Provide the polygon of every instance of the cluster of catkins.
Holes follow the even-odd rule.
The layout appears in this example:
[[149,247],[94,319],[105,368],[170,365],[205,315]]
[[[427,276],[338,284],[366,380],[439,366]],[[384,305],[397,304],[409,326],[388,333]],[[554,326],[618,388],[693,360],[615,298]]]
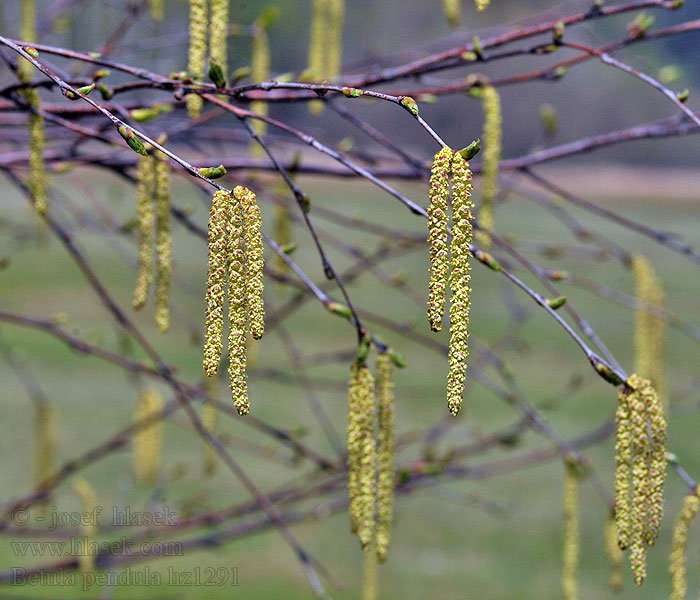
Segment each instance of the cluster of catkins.
[[646,574],[646,547],[654,544],[658,534],[663,511],[663,492],[666,468],[666,424],[660,399],[650,381],[633,374],[619,392],[616,416],[617,426],[616,440],[615,513],[618,535],[618,545],[623,550],[630,549],[630,559],[635,583],[641,586]]
[[[430,248],[430,276],[427,314],[432,331],[440,331],[445,310],[446,290],[449,284],[451,295],[449,315],[450,319],[449,371],[447,389],[447,400],[450,413],[455,416],[461,408],[467,367],[469,310],[470,306],[470,244],[472,240],[472,177],[468,164],[459,152],[454,153],[449,147],[445,147],[435,155],[430,180],[428,216],[428,240]],[[450,195],[450,172],[452,176],[452,241],[448,247],[448,202]]]
[[[209,30],[209,45],[210,59],[221,68],[224,79],[227,69],[227,43],[229,12],[229,0],[189,0],[189,34],[188,71],[189,75],[196,79],[202,79],[205,73],[207,41],[207,33]],[[187,107],[191,118],[198,118],[203,104],[202,98],[196,94],[187,94]],[[209,19],[209,6],[211,6],[211,14]]]
[[170,322],[169,300],[172,270],[172,245],[170,219],[170,168],[163,153],[159,152],[152,156],[145,154],[140,157],[137,169],[136,210],[138,229],[138,267],[133,299],[133,307],[138,310],[144,306],[155,274],[156,323],[160,332],[164,333],[168,330]]
[[229,305],[228,309],[229,329],[228,351],[230,384],[234,405],[241,415],[247,414],[250,409],[247,390],[246,364],[247,326],[253,339],[260,339],[264,332],[263,275],[263,252],[260,211],[253,192],[242,186],[237,186],[232,194],[227,190],[216,191],[213,198],[208,228],[209,247],[206,301],[206,334],[203,363],[205,375],[211,378],[217,371],[221,356],[224,315],[224,299],[228,289]]
[[352,365],[348,388],[348,422],[347,435],[349,512],[352,533],[356,533],[365,552],[375,552],[380,563],[386,560],[390,538],[393,515],[394,469],[394,388],[390,353],[378,354],[376,366],[376,381],[366,364],[369,343],[362,343],[358,358]]

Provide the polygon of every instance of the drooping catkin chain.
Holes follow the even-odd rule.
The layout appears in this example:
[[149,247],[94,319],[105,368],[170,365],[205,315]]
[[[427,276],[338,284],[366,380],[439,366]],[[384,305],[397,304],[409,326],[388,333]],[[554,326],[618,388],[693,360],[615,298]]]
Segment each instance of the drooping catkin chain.
[[449,278],[451,292],[450,311],[450,340],[448,356],[449,366],[447,389],[447,402],[450,413],[455,417],[458,413],[462,404],[467,365],[468,348],[470,299],[470,262],[471,254],[469,246],[472,240],[472,211],[473,205],[471,200],[472,176],[468,164],[459,153],[455,153],[452,161],[453,209],[453,222],[451,250],[452,271]]
[[[95,543],[97,536],[98,528],[98,524],[92,521],[92,517],[85,519],[81,519],[80,528],[79,527],[80,538],[77,546],[79,550],[78,561],[80,570],[83,574],[91,572],[94,568],[95,558],[95,554],[91,549]],[[82,479],[76,479],[73,484],[73,489],[80,503],[82,515],[97,515],[95,509],[98,505],[98,498],[96,493],[92,486],[86,481]]]
[[162,457],[163,435],[163,422],[157,416],[163,408],[163,400],[159,393],[153,388],[146,388],[141,391],[137,400],[134,415],[134,421],[150,420],[154,421],[137,431],[132,437],[132,458],[134,474],[138,482],[144,484],[152,484],[156,479],[160,471]]
[[442,319],[444,314],[447,282],[449,269],[448,227],[449,174],[453,153],[449,147],[443,147],[434,157],[429,185],[428,228],[428,239],[430,255],[430,272],[428,306],[428,320],[433,331],[440,331],[442,327]]
[[164,333],[169,329],[170,321],[170,313],[169,302],[172,274],[172,242],[170,220],[170,169],[166,161],[165,156],[160,153],[154,160],[155,212],[155,232],[156,264],[155,291],[156,307],[155,320],[160,332]]
[[618,545],[618,535],[614,512],[610,512],[605,522],[604,531],[604,540],[605,552],[609,562],[610,567],[609,574],[609,585],[613,591],[619,591],[622,587],[622,572],[623,554]]
[[394,386],[391,359],[388,354],[378,354],[376,368],[377,410],[377,429],[378,433],[377,448],[377,513],[375,539],[376,552],[378,560],[383,563],[386,559],[391,536],[391,528],[393,516],[395,469],[394,463],[395,453],[394,412]]
[[579,478],[577,465],[573,462],[567,460],[563,489],[563,500],[564,532],[563,543],[561,581],[563,596],[564,600],[576,600],[578,596],[578,588],[576,578],[578,563],[580,541],[578,507],[578,496]]
[[616,460],[616,522],[618,530],[618,543],[622,549],[631,548],[630,561],[636,585],[641,585],[646,575],[646,547],[654,544],[659,531],[663,510],[663,494],[666,466],[666,425],[661,402],[650,381],[633,374],[628,379],[618,398]]
[[[45,215],[47,208],[47,195],[45,177],[45,165],[43,156],[45,144],[44,121],[38,112],[41,103],[38,91],[32,87],[20,91],[29,108],[29,144],[30,148],[29,161],[29,177],[27,181],[27,186],[34,202],[35,209],[39,215]],[[36,6],[34,0],[23,0],[21,4],[20,25],[20,36],[24,42],[36,42]],[[32,79],[34,68],[30,62],[20,57],[18,65],[18,75],[21,82],[28,84]]]
[[229,223],[231,208],[231,196],[227,190],[220,190],[213,195],[208,227],[208,272],[206,298],[205,342],[203,364],[205,375],[211,378],[217,371],[221,356],[224,316],[224,305],[231,241],[229,227]]
[[375,527],[376,477],[375,405],[374,379],[366,365],[354,364],[351,371],[348,394],[349,415],[348,420],[348,492],[350,503],[351,530],[356,531],[363,549],[367,550],[374,539]]
[[229,366],[228,370],[230,387],[234,406],[241,415],[248,414],[250,409],[248,394],[246,369],[247,365],[246,347],[247,343],[246,325],[247,317],[246,292],[246,258],[244,237],[245,221],[244,211],[239,193],[233,200],[230,215],[230,254],[228,275],[229,279],[229,335],[228,350]]
[[34,421],[34,482],[37,489],[42,488],[48,484],[55,471],[55,459],[58,441],[58,430],[54,406],[48,402],[44,401],[37,404]]
[[[650,380],[664,402],[667,402],[664,373],[665,369],[664,353],[666,330],[666,324],[664,320],[653,314],[643,305],[635,312],[635,350],[636,372]],[[663,309],[665,301],[664,292],[649,261],[642,256],[634,256],[632,262],[632,271],[634,278],[637,298],[644,304]]]
[[324,79],[334,79],[339,75],[342,61],[342,34],[345,6],[344,0],[314,0],[313,4],[310,31],[310,39],[308,57],[308,69],[309,77],[313,80],[320,81]]
[[[269,40],[266,28],[266,24],[263,19],[258,19],[255,25],[252,41],[251,74],[251,80],[255,83],[263,82],[269,79],[270,73],[270,51]],[[250,110],[255,113],[264,116],[268,115],[268,106],[266,101],[257,100],[250,103]],[[252,125],[259,136],[264,136],[267,130],[267,124],[263,121],[254,118]]]
[[227,71],[227,44],[229,13],[229,0],[211,0],[210,44],[210,56],[221,66],[225,80]]
[[[502,144],[502,121],[500,97],[496,89],[490,85],[486,85],[480,90],[484,115],[483,144],[483,168],[482,203],[478,215],[479,226],[490,232],[494,227],[493,204],[498,192],[498,178]],[[490,243],[490,237],[486,234],[479,237],[480,244],[488,249]]]
[[263,243],[261,229],[261,218],[260,209],[256,202],[255,194],[246,188],[238,185],[234,190],[234,196],[240,203],[244,218],[245,232],[246,272],[245,279],[246,297],[249,314],[250,329],[253,339],[259,340],[264,333],[263,272],[264,265],[263,252]]
[[136,310],[144,306],[153,277],[153,233],[154,221],[153,198],[155,181],[154,158],[148,155],[139,157],[137,169],[136,202],[136,208],[138,239],[138,259],[137,278],[134,292],[133,305]]
[[445,17],[450,25],[450,26],[455,27],[459,26],[461,19],[461,0],[442,0],[443,10]]
[[[197,79],[201,79],[204,75],[206,54],[208,11],[208,0],[189,0],[189,39],[188,62],[188,70],[189,74]],[[198,118],[203,104],[202,98],[196,94],[187,94],[187,108],[191,118]]]
[[685,556],[690,526],[697,512],[700,505],[700,500],[697,489],[693,494],[686,495],[683,506],[676,519],[673,532],[672,543],[670,558],[671,590],[671,600],[685,600],[687,587],[686,576],[686,560]]

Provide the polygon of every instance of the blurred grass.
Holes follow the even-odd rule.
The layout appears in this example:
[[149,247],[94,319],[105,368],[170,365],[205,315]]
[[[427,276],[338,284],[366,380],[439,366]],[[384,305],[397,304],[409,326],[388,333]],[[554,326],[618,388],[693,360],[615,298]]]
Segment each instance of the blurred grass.
[[[399,499],[390,559],[380,570],[382,598],[559,598],[562,466],[556,462],[482,480],[447,481]],[[531,318],[515,333],[519,344],[503,354],[524,391],[564,437],[578,436],[613,416],[615,392],[592,373],[582,353],[561,329],[526,297],[494,273],[475,264],[473,271],[472,335],[485,343],[495,342],[512,328],[506,305],[517,306]],[[21,234],[35,229],[37,223],[8,183],[3,182],[4,201],[0,207],[0,254],[12,257],[9,266],[0,272],[0,308],[25,315],[45,317],[65,311],[68,331],[114,351],[124,347],[121,337],[63,248],[49,236],[39,244]],[[42,332],[0,324],[3,340],[24,357],[58,411],[60,423],[60,462],[76,457],[130,422],[138,387],[143,382],[96,358],[78,355]],[[132,243],[100,231],[74,230],[76,240],[106,287],[155,343],[157,349],[186,381],[200,381],[200,340],[206,260],[205,244],[175,225],[176,284],[172,298],[179,314],[167,336],[156,334],[151,303],[138,315],[130,309],[135,255]],[[250,498],[243,486],[221,467],[211,480],[201,475],[201,443],[180,413],[166,425],[163,476],[153,489],[134,485],[128,448],[118,451],[80,472],[96,489],[107,514],[113,506],[146,512],[165,505],[183,518],[190,512],[224,507]],[[177,572],[237,567],[240,586],[121,586],[103,595],[116,598],[312,598],[297,561],[277,532],[271,531],[205,551],[132,565],[134,574],[148,568],[168,581],[168,567]],[[249,377],[254,415],[282,429],[308,428],[304,442],[329,455],[334,451],[319,428],[302,389],[259,376],[268,367],[292,373],[283,345],[273,329],[263,339]],[[369,327],[406,355],[410,367],[396,373],[398,432],[419,429],[435,423],[446,414],[444,395],[445,358],[372,323]],[[0,497],[6,502],[31,491],[32,411],[25,389],[4,362],[0,362],[2,420]],[[572,208],[578,218],[622,246],[649,256],[665,284],[670,308],[697,325],[697,267],[681,257],[623,229]],[[340,514],[292,528],[304,547],[341,581],[345,589],[331,592],[334,598],[358,598],[361,585],[361,551],[348,531],[347,515]],[[365,185],[343,181],[329,186],[311,178],[301,181],[313,204],[409,231],[422,232],[425,225],[390,198]],[[610,598],[602,537],[605,507],[590,485],[582,483],[582,550],[579,580],[582,599]],[[629,371],[633,368],[632,312],[563,282],[561,289]],[[620,194],[595,199],[611,208],[700,246],[700,233],[696,225],[700,207],[694,202],[631,198]],[[356,336],[347,323],[327,313],[312,299],[284,323],[304,354],[353,350]],[[240,449],[239,439],[275,448],[267,437],[223,415],[219,429],[246,471],[264,491],[312,470],[307,463],[283,466]],[[519,415],[472,379],[459,424],[440,446],[441,451],[512,423]],[[556,220],[525,200],[511,198],[495,212],[499,233],[518,239],[571,243],[571,236]],[[424,309],[367,273],[349,287],[357,306],[408,324],[427,336]],[[685,488],[671,472],[662,537],[650,551],[648,581],[635,590],[625,566],[625,589],[617,598],[659,598],[668,594],[667,559],[671,525]],[[695,447],[700,419],[695,392],[676,401],[670,423],[670,447],[694,476],[700,474],[700,462]],[[132,191],[115,180],[78,170],[55,180],[59,189],[74,190],[78,182],[102,197],[120,224],[132,218]],[[540,265],[566,269],[632,294],[632,277],[617,264],[573,257],[555,259],[532,256]],[[345,364],[312,367],[308,372],[332,383],[319,388],[320,399],[342,437],[345,423]],[[678,390],[696,371],[697,344],[670,330],[667,356],[670,391]],[[381,264],[391,275],[400,273],[421,297],[426,284],[427,253],[419,249]],[[70,586],[6,586],[3,592],[18,597],[98,597],[97,587],[85,592]],[[319,228],[370,253],[377,237],[326,221],[310,212]],[[308,234],[295,226],[299,248],[293,257],[319,284],[325,281]],[[518,439],[514,448],[500,447],[474,459],[474,465],[550,444],[531,432]],[[612,486],[613,450],[610,440],[587,452],[605,484]],[[0,537],[0,571],[52,560],[14,556],[10,543],[25,537]],[[205,226],[207,202],[178,184],[175,204],[191,207],[193,220]],[[68,482],[51,499],[59,511],[79,510]],[[272,314],[291,294],[269,281],[265,295]],[[697,589],[697,538],[693,536],[689,551],[689,588]],[[341,271],[353,263],[332,243],[326,244],[331,259]],[[71,203],[80,209],[95,205],[94,200],[72,191]],[[423,204],[423,187],[401,186],[410,197]],[[72,230],[76,227],[61,201],[55,212]],[[272,206],[262,201],[267,231],[271,231]],[[575,393],[563,393],[575,376],[583,379]],[[416,458],[415,446],[401,452],[400,460]],[[540,291],[531,277],[518,273]],[[435,338],[447,344],[445,331]]]

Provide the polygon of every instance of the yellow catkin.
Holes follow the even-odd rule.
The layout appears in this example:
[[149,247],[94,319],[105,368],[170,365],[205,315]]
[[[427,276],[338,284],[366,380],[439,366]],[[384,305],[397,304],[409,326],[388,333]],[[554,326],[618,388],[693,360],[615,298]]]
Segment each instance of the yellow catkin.
[[644,539],[646,524],[647,495],[650,483],[649,473],[647,423],[646,425],[644,403],[636,387],[634,392],[628,396],[632,438],[632,489],[630,529],[630,560],[636,585],[642,585],[646,575],[646,544]]
[[230,249],[229,222],[232,200],[228,191],[220,190],[213,195],[208,227],[208,272],[206,298],[206,326],[203,365],[206,377],[212,377],[217,371],[221,356],[224,315],[224,304]]
[[443,147],[434,157],[429,185],[428,227],[428,238],[430,257],[430,272],[428,306],[427,314],[431,329],[436,332],[442,330],[442,320],[444,313],[447,282],[449,269],[448,226],[449,173],[453,154],[449,147]]
[[231,250],[229,264],[229,342],[228,348],[230,387],[234,406],[240,415],[247,415],[250,410],[247,385],[247,360],[246,351],[247,341],[246,324],[247,320],[246,291],[246,259],[244,241],[245,218],[241,201],[235,198],[232,204],[230,219],[230,244]]
[[227,43],[229,12],[229,0],[211,0],[210,44],[210,56],[220,64],[223,70],[224,76],[226,76],[227,70]]
[[685,497],[683,506],[676,519],[673,532],[670,560],[671,588],[671,600],[685,600],[687,587],[686,576],[686,560],[685,556],[689,531],[690,526],[697,512],[700,505],[700,499],[697,494],[690,494]]
[[[256,83],[262,82],[269,79],[270,71],[270,51],[268,35],[264,25],[259,20],[255,27],[252,43],[251,80]],[[268,115],[268,106],[266,101],[255,101],[250,104],[251,111],[257,114],[264,116]],[[267,130],[267,126],[265,122],[260,120],[253,119],[253,127],[258,135],[264,136]]]
[[377,428],[378,432],[377,449],[377,517],[375,537],[376,555],[381,563],[386,560],[390,541],[393,516],[395,470],[394,462],[395,452],[394,413],[394,387],[391,360],[387,353],[378,355],[376,370],[377,404]]
[[[290,215],[288,208],[286,206],[278,205],[275,210],[274,223],[274,238],[278,245],[283,248],[292,242]],[[284,275],[288,272],[289,268],[287,264],[280,255],[276,254],[274,256],[275,272],[280,275]],[[285,288],[281,284],[280,289]]]
[[313,4],[310,31],[310,39],[308,57],[308,71],[310,78],[317,81],[336,78],[340,73],[342,61],[342,35],[345,7],[344,0],[314,0]]
[[461,0],[442,0],[443,10],[445,16],[450,26],[455,27],[459,26],[461,19]]
[[[29,177],[27,181],[27,187],[33,199],[36,212],[40,215],[46,214],[47,206],[47,195],[45,179],[45,165],[43,156],[45,144],[44,120],[37,112],[40,108],[40,97],[36,89],[28,88],[20,93],[27,103],[30,110],[29,115]],[[25,0],[21,3],[20,26],[20,36],[24,42],[36,42],[36,8],[34,0]],[[18,66],[18,74],[20,81],[27,83],[32,80],[34,69],[33,65],[27,60],[20,58]]]
[[[161,419],[157,419],[145,427],[141,428],[132,437],[132,449],[133,469],[137,482],[144,484],[150,484],[154,482],[159,474],[162,457],[163,435],[163,423]],[[134,419],[135,423],[146,419],[154,419],[163,408],[163,400],[159,393],[153,388],[145,388],[139,395],[135,408]]]
[[475,0],[476,7],[478,11],[482,11],[486,10],[489,6],[490,4],[490,0]]
[[363,554],[363,581],[362,600],[377,600],[378,596],[378,573],[377,554],[371,544],[370,547]]
[[[649,312],[643,305],[635,313],[635,342],[636,372],[650,380],[666,405],[668,399],[665,388],[664,367],[664,354],[666,330],[666,324],[664,320]],[[644,304],[663,309],[665,303],[664,292],[656,277],[653,268],[647,259],[641,256],[635,256],[632,261],[632,272],[634,276],[637,299]]]
[[468,164],[458,152],[452,160],[453,206],[453,222],[451,252],[452,272],[449,279],[451,291],[450,314],[450,340],[448,356],[449,366],[447,389],[447,402],[450,413],[455,417],[461,408],[467,367],[470,299],[470,273],[471,267],[469,261],[471,257],[470,245],[472,238],[472,211],[473,205],[471,200],[472,178]]
[[[188,62],[188,72],[194,77],[198,79],[202,78],[204,74],[206,53],[208,5],[207,0],[189,0],[189,39]],[[204,102],[198,94],[187,94],[187,108],[191,118],[198,118]]]
[[81,505],[81,512],[87,517],[81,520],[80,529],[80,539],[77,545],[79,550],[78,559],[80,569],[82,573],[89,573],[94,569],[95,557],[95,552],[93,548],[95,545],[98,532],[98,525],[94,520],[97,513],[98,499],[96,492],[89,483],[82,479],[76,479],[73,484],[73,489]]
[[160,332],[164,333],[168,330],[170,323],[170,311],[169,302],[172,274],[172,242],[170,220],[170,168],[163,155],[154,160],[155,196],[156,275],[155,299],[156,303],[155,321]]
[[628,390],[623,387],[619,390],[616,417],[616,442],[615,503],[615,515],[619,548],[623,550],[628,549],[630,542],[630,515],[631,511],[630,500],[631,455],[631,433],[630,414],[628,398]]
[[153,277],[153,235],[154,219],[153,200],[155,179],[154,160],[151,156],[142,156],[139,160],[137,170],[136,201],[136,212],[138,228],[138,262],[137,277],[133,299],[133,305],[135,309],[140,309],[145,304]]
[[325,32],[327,27],[326,18],[326,0],[313,0],[312,14],[310,28],[310,38],[308,56],[308,70],[309,74],[312,79],[321,79],[325,64]]
[[244,215],[245,231],[246,273],[245,278],[246,298],[249,314],[250,331],[253,339],[259,340],[264,333],[263,272],[264,263],[263,254],[263,243],[261,229],[261,216],[259,207],[256,202],[255,194],[246,188],[238,185],[234,190],[234,196],[240,203]]
[[34,421],[34,480],[36,489],[44,489],[49,483],[55,471],[55,457],[57,452],[58,438],[58,430],[54,406],[47,402],[41,402],[36,405],[36,411]]
[[[483,156],[483,164],[482,203],[478,215],[479,226],[488,231],[492,230],[494,225],[493,204],[498,192],[498,178],[502,144],[502,121],[500,97],[497,91],[493,86],[487,85],[481,91],[482,103],[484,114],[483,145],[484,149]],[[490,237],[486,234],[479,236],[479,241],[483,247],[488,248],[490,244]]]
[[578,509],[578,479],[577,466],[573,463],[567,462],[563,490],[563,504],[564,526],[563,551],[562,556],[563,560],[561,576],[562,591],[564,600],[575,600],[579,597],[576,577],[578,563],[580,539]]
[[662,403],[654,388],[649,380],[643,380],[644,384],[640,391],[641,397],[644,404],[647,421],[647,427],[650,434],[647,452],[649,465],[648,470],[649,484],[647,490],[647,517],[644,538],[647,545],[654,545],[659,532],[663,513],[663,496],[666,474],[666,442],[667,438],[666,425]]
[[326,58],[326,72],[322,74],[324,78],[335,79],[340,75],[342,63],[342,48],[343,28],[345,9],[345,0],[327,0],[329,13],[326,40],[325,56]]
[[162,21],[164,17],[164,0],[149,0],[149,10],[152,18],[157,21]]
[[[215,435],[217,430],[218,410],[215,403],[218,393],[218,378],[205,378],[205,395],[202,419],[203,425],[210,434]],[[208,476],[214,475],[218,465],[216,452],[209,443],[205,442],[203,448],[203,472]]]
[[610,567],[609,574],[609,585],[613,591],[618,591],[622,589],[622,574],[623,554],[618,545],[618,537],[617,526],[615,520],[614,511],[611,511],[605,522],[604,533],[604,538],[605,552],[609,562]]

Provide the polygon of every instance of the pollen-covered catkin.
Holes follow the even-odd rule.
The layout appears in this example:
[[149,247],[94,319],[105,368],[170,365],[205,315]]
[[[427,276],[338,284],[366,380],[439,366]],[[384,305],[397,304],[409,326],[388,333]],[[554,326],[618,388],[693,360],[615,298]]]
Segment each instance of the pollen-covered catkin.
[[578,510],[578,475],[576,463],[567,461],[563,489],[563,504],[564,526],[563,551],[562,556],[563,560],[561,576],[562,591],[564,600],[575,600],[579,597],[576,577],[578,562],[580,540]]
[[646,526],[644,535],[645,541],[650,546],[654,544],[659,533],[663,512],[663,495],[666,473],[666,424],[661,400],[649,380],[645,380],[640,392],[644,405],[650,436],[647,454],[649,458],[649,484],[647,490],[647,515]]
[[431,171],[429,194],[430,203],[428,207],[428,240],[430,252],[430,271],[428,309],[427,313],[431,329],[436,332],[442,330],[442,319],[444,314],[446,291],[449,270],[448,235],[448,218],[449,174],[453,153],[449,147],[445,147],[435,154]]
[[260,339],[264,333],[263,270],[264,265],[263,252],[263,243],[261,229],[261,218],[260,209],[256,202],[255,194],[245,187],[237,186],[234,190],[234,197],[241,205],[244,217],[245,229],[246,272],[245,277],[246,299],[247,303],[251,336],[256,340]]
[[221,66],[225,78],[227,71],[227,44],[229,13],[229,0],[211,0],[210,44],[210,56]]
[[450,314],[450,340],[448,356],[449,366],[447,389],[447,402],[450,413],[456,417],[462,404],[467,365],[468,348],[470,299],[470,266],[472,233],[473,205],[471,200],[472,178],[468,164],[458,152],[452,160],[453,210],[453,222],[451,250],[452,271],[449,278],[451,291]]
[[208,272],[206,298],[206,327],[203,364],[205,375],[211,378],[217,371],[221,356],[224,315],[224,303],[230,255],[230,228],[229,224],[232,202],[231,196],[227,190],[220,190],[213,195],[208,227]]
[[347,437],[347,449],[348,491],[350,528],[352,533],[357,533],[360,516],[358,501],[359,493],[359,481],[361,446],[361,424],[362,420],[360,396],[360,382],[359,378],[360,368],[356,361],[352,363],[348,385],[348,414]]
[[632,505],[630,528],[631,534],[630,547],[631,551],[630,558],[635,584],[642,585],[646,575],[646,546],[645,537],[647,510],[647,498],[650,482],[649,478],[648,439],[644,403],[638,388],[633,388],[634,392],[628,396],[632,437],[632,492],[631,507]]
[[[197,79],[201,79],[204,73],[206,53],[208,10],[208,0],[189,0],[189,39],[188,62],[188,70],[189,74]],[[198,118],[203,104],[202,98],[196,94],[187,94],[187,108],[191,118]]]
[[690,526],[697,512],[700,505],[700,499],[696,493],[690,494],[685,497],[683,506],[676,519],[673,532],[672,545],[670,556],[671,592],[670,600],[685,600],[687,587],[686,576],[686,560],[685,556],[689,531]]
[[666,332],[666,322],[648,310],[656,308],[663,310],[665,302],[664,292],[649,261],[642,256],[634,256],[632,262],[632,272],[635,280],[636,296],[643,305],[638,308],[635,315],[635,352],[636,372],[650,380],[664,402],[667,402],[664,373],[665,369],[664,353]]
[[249,413],[250,409],[247,384],[246,327],[247,318],[246,291],[246,258],[244,242],[244,216],[242,203],[238,198],[234,197],[231,208],[230,217],[230,245],[229,276],[229,337],[228,346],[229,368],[229,380],[234,406],[240,415],[245,415]]
[[134,422],[140,422],[148,419],[148,424],[134,433],[132,440],[132,454],[134,474],[138,483],[149,484],[154,482],[159,474],[162,456],[163,436],[163,421],[156,416],[163,410],[163,400],[159,393],[153,388],[145,388],[139,395],[136,405],[134,416]]
[[377,514],[375,538],[375,542],[377,557],[382,564],[386,559],[391,535],[391,528],[393,516],[395,469],[394,463],[395,447],[394,418],[394,386],[391,359],[388,354],[378,354],[376,370],[377,406],[377,428],[378,432],[377,455]]
[[[252,49],[251,80],[256,83],[262,82],[269,79],[270,71],[270,49],[267,31],[264,24],[259,20],[255,25],[252,42]],[[257,100],[250,103],[250,110],[255,113],[264,116],[268,115],[268,104],[264,101]],[[253,119],[253,126],[256,132],[260,136],[264,136],[267,130],[267,126],[265,122],[258,119]]]
[[58,441],[58,431],[54,406],[43,400],[37,404],[34,422],[34,479],[35,487],[39,489],[45,487],[49,482],[55,471],[55,459]]
[[[98,524],[89,519],[83,519],[80,524],[78,550],[78,561],[81,573],[85,574],[91,572],[94,568],[95,558],[95,554],[91,549],[96,542],[98,528]],[[83,479],[76,479],[73,484],[73,489],[80,503],[82,514],[89,515],[97,514],[94,509],[98,506],[98,498],[96,493],[92,486]]]
[[[500,97],[496,89],[492,85],[487,85],[481,89],[482,104],[484,115],[483,144],[484,149],[483,162],[482,203],[478,215],[479,226],[486,230],[491,231],[494,225],[493,210],[493,204],[498,192],[498,178],[502,144],[502,121]],[[479,241],[483,247],[488,248],[490,244],[490,237],[486,234],[479,237]]]
[[632,457],[630,411],[628,399],[631,390],[624,387],[619,389],[616,416],[616,448],[615,495],[615,517],[617,529],[618,545],[621,550],[626,550],[630,543],[630,516],[631,512],[630,495],[631,461]]
[[613,591],[619,591],[622,587],[622,567],[624,554],[620,549],[618,545],[618,539],[617,526],[615,520],[614,511],[611,511],[605,522],[604,531],[604,538],[605,552],[608,559],[610,568],[609,573],[609,585]]
[[163,155],[154,159],[155,199],[155,213],[156,259],[155,295],[156,305],[155,321],[160,332],[164,333],[168,330],[170,323],[170,311],[169,302],[172,273],[172,242],[170,220],[170,169]]
[[151,156],[141,156],[138,163],[137,172],[136,199],[136,209],[138,240],[138,262],[137,277],[133,299],[133,305],[136,310],[144,306],[153,277],[153,235],[154,219],[153,200],[155,179],[154,160]]
[[459,26],[461,19],[461,0],[442,0],[443,10],[445,16],[450,26],[455,27]]

